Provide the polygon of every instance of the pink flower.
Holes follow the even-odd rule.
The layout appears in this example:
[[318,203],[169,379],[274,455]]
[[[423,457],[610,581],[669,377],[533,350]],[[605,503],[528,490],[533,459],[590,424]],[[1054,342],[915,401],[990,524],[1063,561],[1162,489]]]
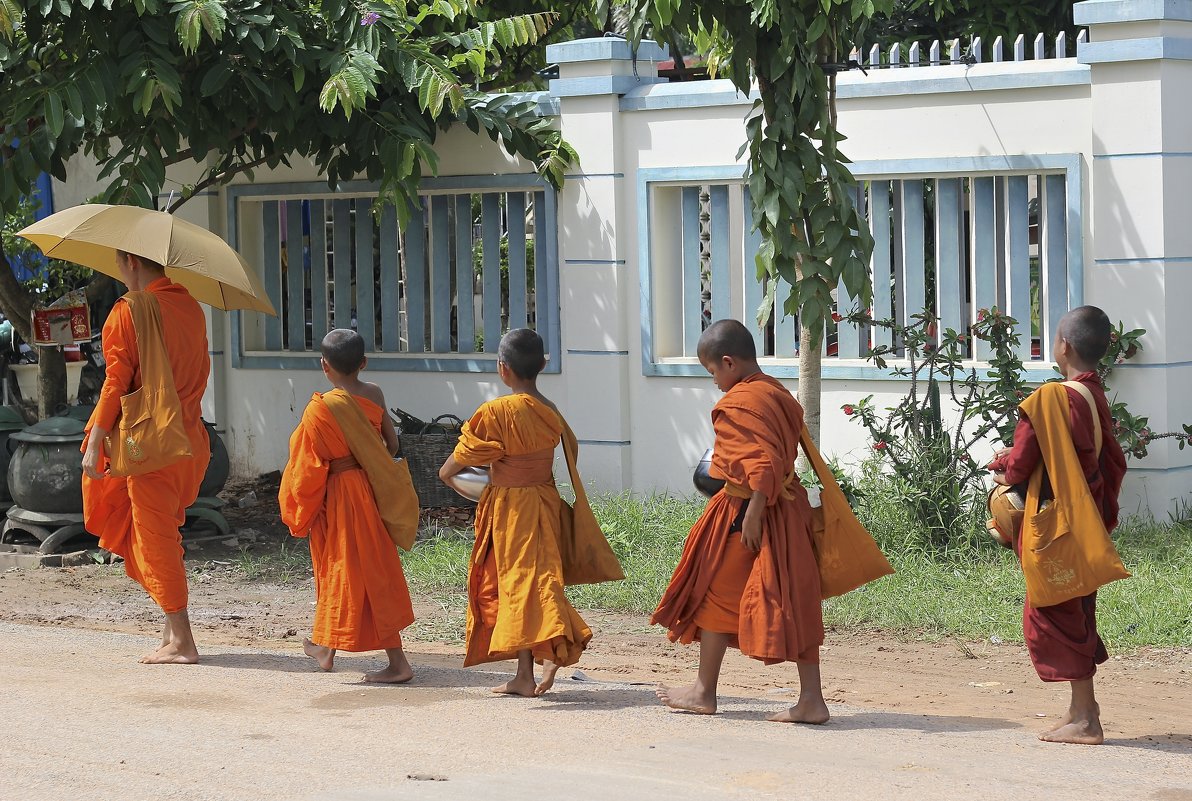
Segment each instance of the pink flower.
[[378,12],[368,12],[361,18],[361,26],[370,26],[376,23],[381,18]]
[[884,441],[877,441],[873,446],[874,449],[880,451],[885,450],[887,446]]
[[851,416],[854,414],[855,410],[852,405],[843,405],[842,409],[846,415]]
[[935,349],[935,345],[929,342],[924,345],[924,352],[929,353],[933,352]]
[[989,313],[987,309],[980,309],[977,313],[977,319],[979,322],[985,320]]
[[1143,428],[1140,432],[1140,438],[1146,439],[1151,436],[1151,432],[1147,428]]
[[831,314],[831,319],[836,323],[840,323],[844,318],[838,313],[835,312]]

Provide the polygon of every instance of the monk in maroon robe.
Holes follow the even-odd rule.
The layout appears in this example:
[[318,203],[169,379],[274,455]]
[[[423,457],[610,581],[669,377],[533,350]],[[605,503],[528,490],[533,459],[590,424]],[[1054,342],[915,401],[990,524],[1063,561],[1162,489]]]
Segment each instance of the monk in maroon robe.
[[[1113,425],[1108,401],[1095,371],[1110,342],[1111,325],[1104,311],[1088,305],[1069,312],[1061,321],[1054,350],[1059,368],[1066,378],[1086,386],[1095,401],[1103,442],[1099,455],[1096,449],[1092,410],[1079,391],[1067,386],[1071,437],[1092,496],[1098,506],[1107,531],[1112,531],[1118,523],[1118,496],[1126,468],[1125,456],[1112,433]],[[1093,679],[1098,665],[1109,658],[1096,628],[1096,592],[1052,606],[1037,608],[1024,604],[1024,639],[1039,677],[1046,682],[1071,682],[1072,704],[1068,714],[1057,727],[1041,735],[1044,741],[1099,744],[1104,738],[1093,690]],[[998,483],[1025,486],[1042,457],[1034,426],[1024,413],[1016,428],[1013,448],[1000,453],[991,467]],[[1044,476],[1043,498],[1054,497],[1048,480]],[[1015,549],[1021,558],[1021,537],[1015,537]]]

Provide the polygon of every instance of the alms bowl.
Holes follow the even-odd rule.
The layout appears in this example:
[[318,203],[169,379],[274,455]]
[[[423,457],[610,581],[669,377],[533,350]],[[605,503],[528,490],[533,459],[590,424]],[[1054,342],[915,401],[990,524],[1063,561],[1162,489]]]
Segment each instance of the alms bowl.
[[704,453],[696,467],[693,474],[693,484],[698,491],[705,496],[711,498],[725,486],[725,480],[713,478],[709,472],[713,455],[713,449],[709,448]]
[[489,487],[490,479],[490,472],[488,467],[466,467],[460,472],[453,476],[447,483],[460,495],[466,499],[475,502],[479,500],[485,488]]

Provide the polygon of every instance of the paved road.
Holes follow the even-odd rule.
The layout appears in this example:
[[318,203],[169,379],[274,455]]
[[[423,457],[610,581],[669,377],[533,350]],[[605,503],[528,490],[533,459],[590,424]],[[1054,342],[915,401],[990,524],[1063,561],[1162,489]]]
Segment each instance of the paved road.
[[835,706],[833,723],[819,728],[781,726],[760,720],[776,707],[775,698],[728,699],[720,716],[706,718],[670,713],[654,704],[650,687],[567,680],[549,698],[530,700],[492,697],[495,675],[457,669],[440,657],[411,656],[419,676],[406,688],[361,685],[360,672],[379,666],[377,658],[344,656],[335,674],[313,673],[310,661],[295,651],[211,647],[198,667],[144,667],[134,661],[151,643],[128,635],[0,623],[0,799],[17,800],[164,799],[363,801],[571,798],[623,801],[853,798],[933,800],[1140,798],[1161,801],[1192,801],[1192,753],[1185,747],[1126,740],[1099,748],[1044,745],[1018,726],[996,719],[928,717]]

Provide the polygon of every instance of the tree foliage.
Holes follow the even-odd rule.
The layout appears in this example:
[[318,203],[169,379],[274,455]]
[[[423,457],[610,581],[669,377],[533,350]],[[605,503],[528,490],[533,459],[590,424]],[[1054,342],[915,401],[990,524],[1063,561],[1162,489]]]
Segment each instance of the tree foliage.
[[818,348],[833,301],[831,293],[842,279],[850,294],[867,304],[871,293],[868,266],[873,240],[854,202],[855,182],[840,151],[833,102],[836,67],[865,36],[875,16],[891,12],[893,0],[633,0],[632,38],[693,32],[703,44],[714,44],[715,66],[744,93],[758,87],[760,94],[747,121],[747,182],[756,224],[764,241],[758,259],[759,275],[779,276],[793,287],[789,297],[781,300],[787,313],[799,313],[804,332],[800,349]]
[[294,157],[312,159],[333,183],[362,173],[379,182],[382,196],[405,211],[426,165],[437,168],[433,145],[438,130],[457,120],[501,142],[510,151],[533,161],[545,177],[558,184],[574,154],[529,103],[485,95],[472,87],[492,74],[503,52],[537,42],[555,20],[549,11],[478,21],[476,0],[430,0],[422,3],[272,0],[38,0],[4,3],[0,24],[0,106],[7,112],[0,129],[0,209],[11,210],[42,170],[64,179],[66,159],[82,150],[105,164],[102,178],[109,181],[100,200],[152,206],[170,165],[194,159],[206,166],[198,181],[182,189],[178,202],[260,165],[276,166]]
[[[394,203],[403,222],[425,169],[437,171],[436,135],[452,123],[462,123],[531,162],[556,187],[576,154],[529,101],[481,92],[478,85],[499,82],[508,71],[507,55],[538,45],[554,30],[558,16],[544,7],[505,15],[473,0],[109,0],[0,0],[0,214],[15,215],[43,171],[65,181],[67,160],[82,152],[102,164],[100,201],[153,207],[162,190],[178,190],[170,212],[195,195],[263,165],[274,167],[294,159],[312,160],[332,185],[362,174],[379,184],[381,200]],[[0,310],[24,328],[33,300],[0,253]],[[189,161],[201,165],[198,177],[184,187],[168,183],[167,168]],[[64,377],[47,401],[51,405],[65,400]]]
[[999,36],[1011,43],[1021,34],[1029,40],[1041,32],[1051,41],[1061,32],[1067,31],[1071,38],[1075,36],[1072,11],[1073,0],[999,0],[993,3],[986,0],[898,0],[889,15],[875,20],[874,41],[884,47],[900,42],[981,38],[987,47]]

